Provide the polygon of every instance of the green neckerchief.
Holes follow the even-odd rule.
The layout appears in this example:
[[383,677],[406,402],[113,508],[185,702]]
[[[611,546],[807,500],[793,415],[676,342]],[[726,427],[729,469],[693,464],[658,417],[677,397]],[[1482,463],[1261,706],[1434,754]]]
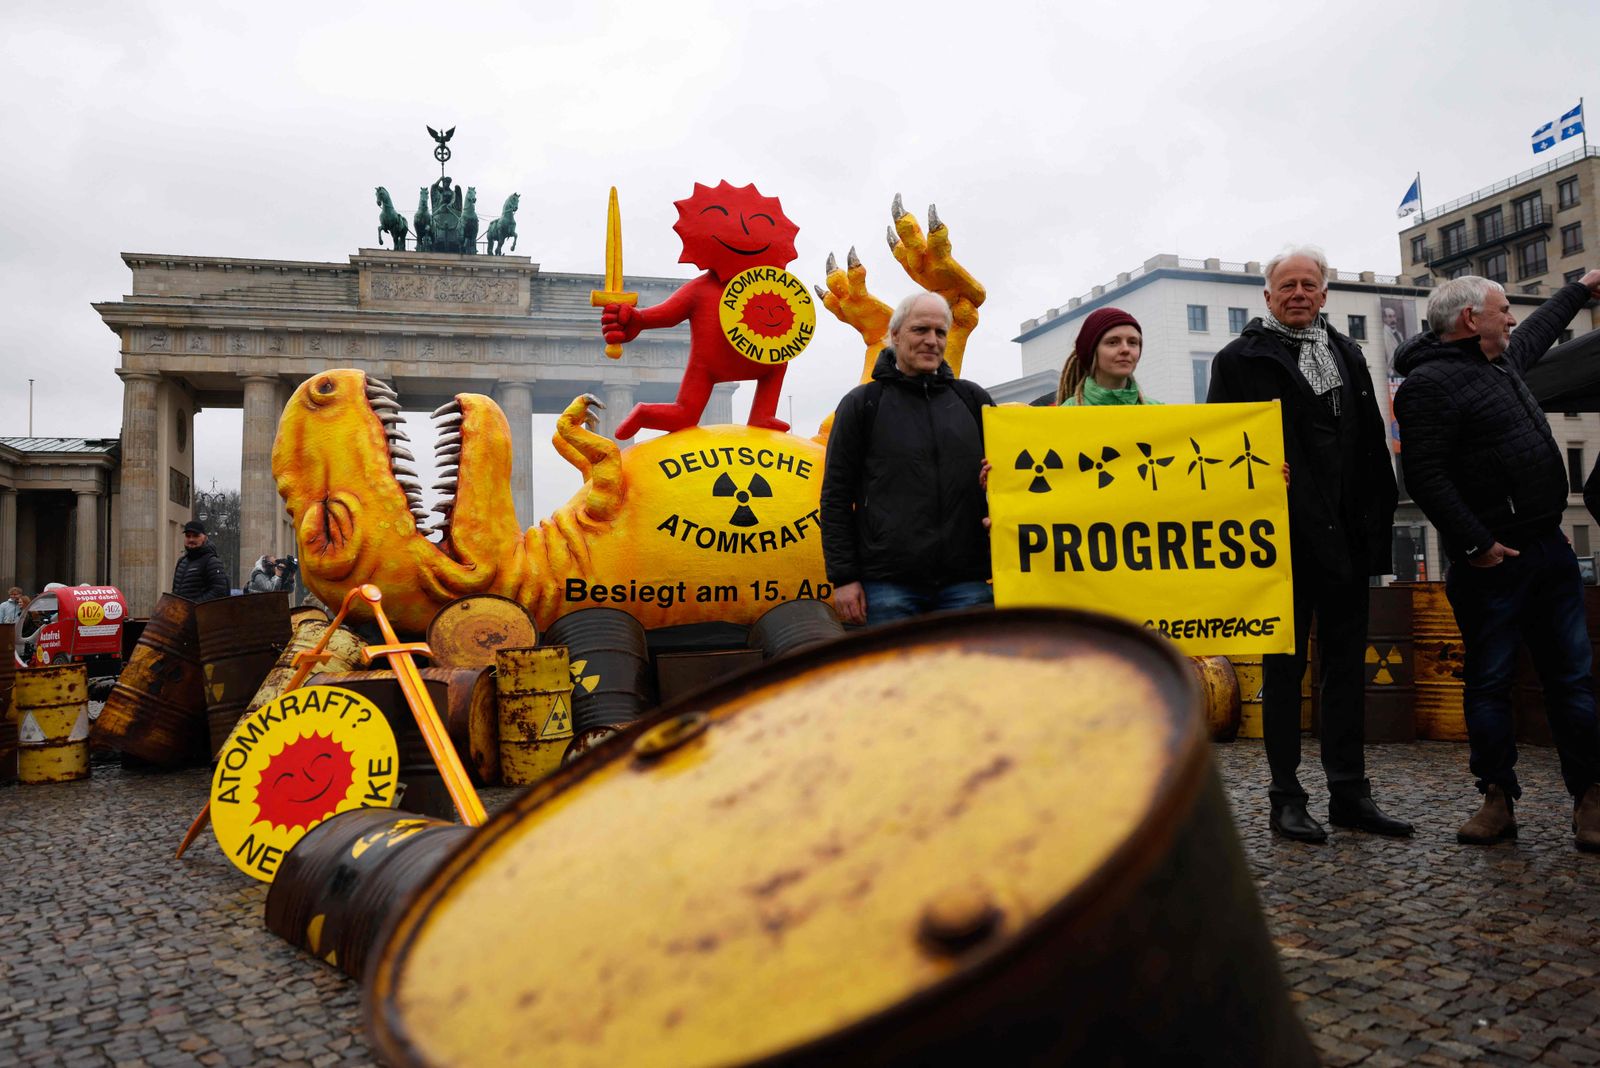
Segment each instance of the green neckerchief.
[[[1131,377],[1127,386],[1119,389],[1109,389],[1101,386],[1091,377],[1083,380],[1083,405],[1088,406],[1125,405],[1137,405],[1140,399],[1140,389]],[[1075,398],[1069,398],[1069,403],[1075,403]]]

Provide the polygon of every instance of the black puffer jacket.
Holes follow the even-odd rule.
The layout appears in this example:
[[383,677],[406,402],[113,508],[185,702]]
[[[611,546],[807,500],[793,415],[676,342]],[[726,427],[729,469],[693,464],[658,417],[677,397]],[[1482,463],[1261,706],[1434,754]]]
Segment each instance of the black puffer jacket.
[[1292,549],[1297,566],[1319,568],[1344,579],[1392,572],[1391,527],[1398,496],[1385,428],[1364,354],[1356,344],[1329,326],[1327,332],[1344,384],[1345,410],[1337,420],[1298,371],[1298,350],[1286,338],[1266,328],[1258,317],[1213,359],[1207,402],[1282,402],[1283,456],[1292,469],[1288,495]]
[[1412,497],[1440,533],[1446,553],[1455,561],[1489,548],[1496,540],[1517,549],[1528,539],[1558,528],[1567,504],[1569,489],[1565,460],[1541,409],[1522,379],[1525,372],[1542,357],[1590,296],[1586,286],[1570,282],[1532,313],[1512,332],[1507,350],[1499,360],[1488,361],[1475,338],[1444,343],[1429,331],[1407,342],[1396,356],[1395,367],[1405,378],[1395,397],[1395,412],[1400,425],[1405,482]]
[[225,567],[214,547],[209,542],[192,549],[185,549],[184,554],[177,559],[171,591],[176,595],[198,602],[228,596],[230,592],[230,585]]
[[[972,382],[958,381],[944,362],[934,374],[908,377],[898,369],[893,351],[885,347],[877,360],[871,383],[855,387],[838,405],[829,439],[821,496],[821,526],[828,579],[835,587],[863,580],[938,586],[990,577],[988,534],[981,523],[987,508],[977,477],[984,452],[981,426],[967,398],[982,406],[994,403],[986,391]],[[877,395],[876,413],[870,410],[873,395]]]

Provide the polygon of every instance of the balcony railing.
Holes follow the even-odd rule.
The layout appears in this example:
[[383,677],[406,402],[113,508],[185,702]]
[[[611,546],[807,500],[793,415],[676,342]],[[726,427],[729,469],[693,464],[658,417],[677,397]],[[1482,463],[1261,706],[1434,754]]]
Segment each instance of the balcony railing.
[[1490,248],[1501,247],[1512,241],[1550,228],[1553,224],[1553,211],[1548,206],[1533,210],[1525,210],[1514,213],[1505,229],[1497,236],[1470,242],[1463,240],[1456,242],[1447,242],[1444,248],[1436,250],[1434,246],[1425,246],[1426,263],[1431,270],[1438,271],[1443,267],[1456,264]]
[[1469,194],[1418,214],[1413,226],[1442,217],[1457,209],[1479,201],[1495,193],[1503,191],[1566,166],[1582,158],[1600,156],[1600,146],[1589,146],[1581,150],[1573,152]]

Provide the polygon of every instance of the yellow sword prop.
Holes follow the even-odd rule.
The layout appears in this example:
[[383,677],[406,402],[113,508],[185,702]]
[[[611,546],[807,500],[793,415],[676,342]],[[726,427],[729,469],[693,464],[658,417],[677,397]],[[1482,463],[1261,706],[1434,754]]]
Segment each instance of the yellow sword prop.
[[[607,214],[605,267],[605,290],[591,290],[591,306],[600,307],[610,304],[637,305],[638,293],[624,292],[622,247],[620,213],[616,188],[611,186]],[[622,345],[609,343],[605,347],[605,356],[614,359],[621,358]]]

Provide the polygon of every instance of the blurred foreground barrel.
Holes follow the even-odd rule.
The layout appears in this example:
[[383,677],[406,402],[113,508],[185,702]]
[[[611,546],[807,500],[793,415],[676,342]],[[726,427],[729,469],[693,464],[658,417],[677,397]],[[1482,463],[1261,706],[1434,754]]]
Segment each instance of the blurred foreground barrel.
[[1241,699],[1240,688],[1233,663],[1225,656],[1190,657],[1200,693],[1200,701],[1209,737],[1214,741],[1232,742],[1239,734],[1241,718]]
[[[490,669],[425,668],[418,671],[436,712],[470,778],[479,785],[493,785],[501,781],[494,683]],[[317,674],[308,679],[306,685],[329,685],[357,692],[373,702],[386,716],[395,737],[400,760],[399,777],[405,788],[401,803],[410,811],[452,820],[457,814],[441,776],[393,671],[368,670],[336,674]]]
[[1402,585],[1410,588],[1415,639],[1413,664],[1415,728],[1418,737],[1429,740],[1462,741],[1467,739],[1463,709],[1463,649],[1462,638],[1442,582],[1416,582]]
[[291,638],[287,592],[276,591],[217,598],[198,604],[194,612],[205,680],[210,756],[216,756],[245,712],[249,702]]
[[17,761],[19,782],[31,784],[67,782],[89,777],[89,724],[87,712],[87,668],[82,662],[61,665],[18,670],[14,680],[14,695],[19,719]]
[[[1263,661],[1261,655],[1249,656],[1228,656],[1235,671],[1241,699],[1240,726],[1236,736],[1248,739],[1259,739],[1263,737],[1262,702],[1263,680]],[[1301,730],[1311,730],[1313,722],[1313,675],[1315,664],[1316,647],[1313,640],[1309,645],[1307,664],[1301,687]]]
[[1370,589],[1367,645],[1364,654],[1365,743],[1411,742],[1416,739],[1413,623],[1412,592],[1407,586],[1390,586]]
[[172,766],[205,760],[209,747],[204,684],[194,612],[195,603],[171,594],[162,594],[91,733],[95,745],[113,748],[147,763]]
[[644,627],[632,616],[614,608],[590,608],[564,615],[547,628],[542,645],[567,647],[574,682],[573,697],[573,723],[576,734],[595,728],[622,726],[634,722],[642,712],[656,704],[656,691],[650,665]]
[[360,981],[369,954],[383,926],[401,900],[439,867],[451,850],[473,832],[471,828],[392,809],[358,809],[334,815],[309,830],[284,857],[267,896],[264,922],[270,931]]
[[387,1064],[823,1065],[1032,1064],[1314,1065],[1314,1053],[1293,1012],[1199,718],[1193,669],[1169,645],[1126,621],[1070,611],[1004,610],[906,621],[775,660],[662,710],[613,743],[527,790],[461,846],[403,910],[367,973],[366,1017],[377,1054]]
[[[327,631],[330,621],[320,609],[302,607],[291,612],[290,619],[294,634],[246,707],[247,715],[281,695],[296,671],[295,659],[298,653],[312,651]],[[362,666],[361,653],[366,644],[352,631],[342,625],[328,640],[323,653],[330,658],[313,668],[311,674],[334,675],[359,670]]]
[[561,645],[541,648],[499,649],[496,654],[495,680],[497,700],[498,738],[502,782],[511,785],[528,785],[538,781],[559,767],[573,735],[571,702],[573,687],[567,648]]
[[767,611],[751,626],[748,639],[749,648],[761,650],[764,656],[770,659],[843,636],[844,628],[828,602],[814,599],[798,599],[781,604]]

